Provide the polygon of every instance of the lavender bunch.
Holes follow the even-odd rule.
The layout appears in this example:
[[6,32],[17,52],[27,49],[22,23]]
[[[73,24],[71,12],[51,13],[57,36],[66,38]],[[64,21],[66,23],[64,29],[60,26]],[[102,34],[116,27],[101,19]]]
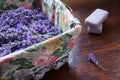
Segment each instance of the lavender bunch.
[[5,12],[0,15],[0,57],[2,57],[11,53],[27,47],[40,42],[57,35],[61,33],[62,33],[61,29],[60,29],[56,26],[54,25],[53,21],[52,21],[49,19],[47,19],[46,15],[42,12],[38,10],[35,9],[33,10],[26,9],[22,7],[19,8],[14,10],[10,10]]

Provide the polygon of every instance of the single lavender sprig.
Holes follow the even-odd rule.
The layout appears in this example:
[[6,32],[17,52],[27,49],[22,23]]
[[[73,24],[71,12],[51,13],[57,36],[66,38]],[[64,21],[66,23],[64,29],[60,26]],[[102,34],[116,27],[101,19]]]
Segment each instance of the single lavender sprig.
[[89,53],[88,58],[88,60],[94,63],[94,64],[98,64],[98,60],[94,55],[93,53]]
[[98,61],[98,60],[93,53],[89,53],[88,58],[88,60],[95,64],[97,66],[104,71],[107,72],[107,69],[106,69],[99,64]]

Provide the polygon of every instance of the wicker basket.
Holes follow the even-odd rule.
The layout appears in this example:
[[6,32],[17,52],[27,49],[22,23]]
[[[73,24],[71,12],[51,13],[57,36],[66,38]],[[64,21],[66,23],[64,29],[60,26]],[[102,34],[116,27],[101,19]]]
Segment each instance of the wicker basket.
[[55,69],[59,69],[66,61],[67,63],[69,53],[74,45],[79,35],[81,30],[81,26],[79,20],[73,16],[69,10],[66,7],[60,0],[43,0],[42,3],[42,10],[46,13],[47,17],[52,19],[54,21],[55,25],[62,29],[63,33],[58,35],[58,36],[53,37],[46,40],[37,44],[31,46],[23,50],[18,51],[8,55],[1,58],[0,59],[0,80],[28,80],[32,78],[34,78],[34,80],[38,80],[42,78],[46,72],[48,72],[51,68]]

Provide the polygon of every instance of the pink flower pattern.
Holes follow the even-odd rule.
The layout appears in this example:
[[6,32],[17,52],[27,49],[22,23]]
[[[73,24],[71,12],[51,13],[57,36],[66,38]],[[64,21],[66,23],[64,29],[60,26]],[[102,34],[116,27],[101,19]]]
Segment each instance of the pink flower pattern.
[[56,56],[52,56],[48,54],[39,54],[41,55],[37,57],[37,55],[33,60],[33,65],[37,67],[41,65],[44,66],[46,66],[52,63],[57,60],[58,57]]
[[70,39],[67,45],[68,50],[69,49],[73,48],[74,44],[75,44],[75,40],[74,39]]
[[10,56],[0,61],[0,65],[3,64],[5,64],[13,60],[14,58]]

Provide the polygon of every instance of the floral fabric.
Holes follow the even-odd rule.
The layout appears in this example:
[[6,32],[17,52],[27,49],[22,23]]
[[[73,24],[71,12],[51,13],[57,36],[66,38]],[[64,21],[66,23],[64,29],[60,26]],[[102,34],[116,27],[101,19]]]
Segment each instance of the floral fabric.
[[55,23],[55,25],[60,26],[61,26],[62,30],[65,31],[69,30],[70,29],[76,25],[74,24],[79,24],[80,23],[78,19],[73,16],[70,12],[60,0],[44,0],[43,3],[43,7],[42,7],[44,12],[46,13],[48,17],[52,19]]
[[30,2],[31,3],[34,3],[35,0],[0,0],[0,10],[5,11],[7,10],[14,9],[18,8],[20,6],[24,6],[25,2],[28,6]]
[[[45,72],[49,71],[52,68],[57,69],[67,61],[68,55],[70,51],[74,45],[78,36],[79,36],[81,30],[81,26],[79,20],[76,19],[65,6],[60,0],[43,0],[42,3],[42,9],[46,14],[47,16],[53,20],[54,20],[55,24],[56,25],[63,30],[63,33],[56,36],[52,38],[48,39],[47,40],[34,45],[27,48],[23,50],[18,51],[8,55],[1,58],[0,59],[0,80],[21,80],[28,80],[32,78],[33,78],[36,80],[40,79],[44,76]],[[19,0],[17,1],[21,1],[23,0]],[[78,24],[80,25],[75,25]]]

